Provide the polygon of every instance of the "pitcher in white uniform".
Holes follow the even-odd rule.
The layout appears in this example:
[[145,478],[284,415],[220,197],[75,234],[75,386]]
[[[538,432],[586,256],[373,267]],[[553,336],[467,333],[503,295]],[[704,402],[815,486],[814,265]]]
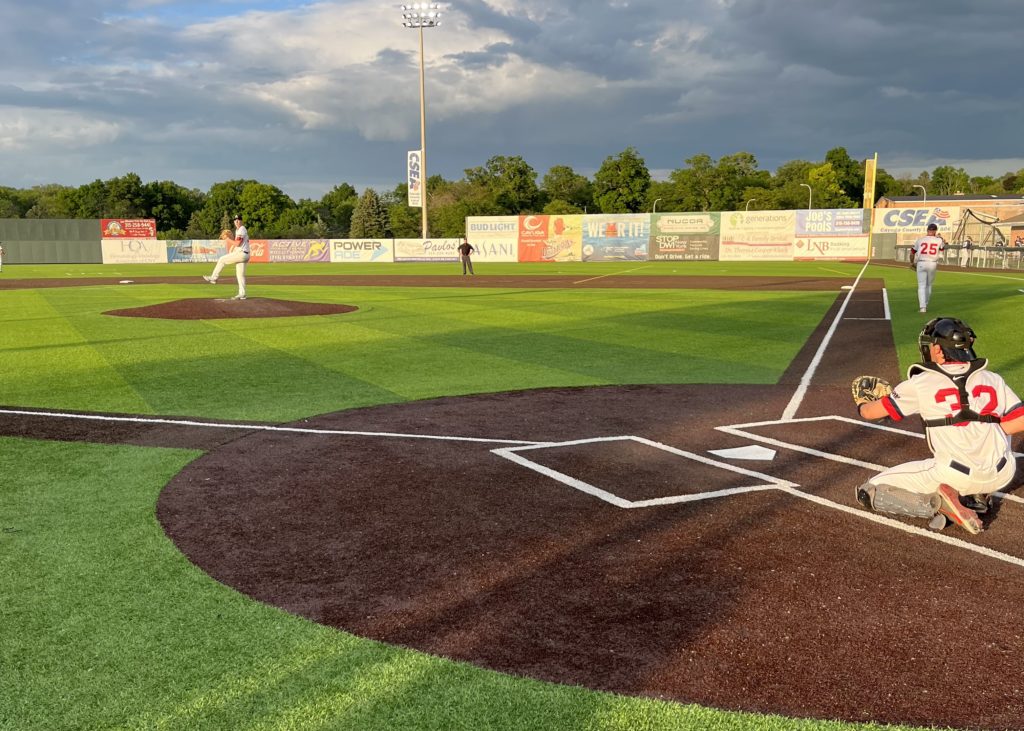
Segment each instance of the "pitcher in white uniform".
[[938,234],[938,226],[934,223],[927,225],[927,235],[917,239],[910,249],[910,266],[916,270],[918,286],[919,311],[923,313],[927,311],[940,255],[945,249],[945,242]]
[[988,511],[992,494],[1012,483],[1017,468],[1009,436],[1024,431],[1024,404],[1002,377],[987,369],[987,360],[977,357],[972,347],[976,339],[974,331],[960,319],[943,317],[930,320],[918,336],[923,361],[908,368],[908,379],[895,386],[892,395],[859,406],[860,417],[871,420],[889,417],[897,421],[914,414],[921,414],[932,458],[903,464],[884,470],[856,489],[856,499],[863,507],[897,515],[929,519],[931,529],[943,529],[948,519],[971,533],[979,533],[984,529],[981,516]]
[[236,215],[234,219],[235,230],[234,239],[230,245],[230,251],[219,258],[211,275],[204,275],[203,279],[212,284],[216,284],[221,272],[226,265],[235,264],[235,270],[238,287],[238,294],[230,299],[237,300],[246,300],[246,266],[250,258],[250,242],[247,230],[240,215]]

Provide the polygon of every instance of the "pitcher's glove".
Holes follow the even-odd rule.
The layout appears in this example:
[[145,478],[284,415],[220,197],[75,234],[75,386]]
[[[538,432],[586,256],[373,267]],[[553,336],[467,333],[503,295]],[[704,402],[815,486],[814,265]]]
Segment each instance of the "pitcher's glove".
[[853,399],[858,408],[862,404],[879,400],[891,394],[893,390],[891,384],[884,379],[874,376],[859,376],[852,381],[851,387]]
[[219,239],[227,241],[233,241],[235,237],[233,235],[231,231],[227,229],[225,229],[220,232]]

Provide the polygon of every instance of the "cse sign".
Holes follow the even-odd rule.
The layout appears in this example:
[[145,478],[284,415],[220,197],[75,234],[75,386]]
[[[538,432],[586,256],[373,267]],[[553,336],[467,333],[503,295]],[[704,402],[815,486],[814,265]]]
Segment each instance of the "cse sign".
[[420,150],[408,151],[407,162],[408,207],[422,207],[422,182],[421,178],[422,162],[422,155]]

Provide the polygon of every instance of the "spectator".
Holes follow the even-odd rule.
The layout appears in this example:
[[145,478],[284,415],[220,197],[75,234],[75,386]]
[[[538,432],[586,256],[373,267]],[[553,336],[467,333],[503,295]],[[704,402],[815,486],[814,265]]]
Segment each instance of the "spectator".
[[961,267],[968,267],[971,262],[972,252],[974,245],[970,236],[967,236],[962,244],[960,254],[960,263]]

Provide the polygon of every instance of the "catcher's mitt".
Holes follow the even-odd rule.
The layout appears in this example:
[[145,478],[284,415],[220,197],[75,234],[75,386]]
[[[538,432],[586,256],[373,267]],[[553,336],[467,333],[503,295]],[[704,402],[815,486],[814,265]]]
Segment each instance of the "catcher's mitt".
[[230,230],[225,229],[220,232],[219,238],[222,240],[233,240],[235,238]]
[[856,405],[860,406],[862,404],[879,400],[891,394],[893,389],[890,383],[884,379],[874,376],[859,376],[853,380],[851,387],[853,399]]

